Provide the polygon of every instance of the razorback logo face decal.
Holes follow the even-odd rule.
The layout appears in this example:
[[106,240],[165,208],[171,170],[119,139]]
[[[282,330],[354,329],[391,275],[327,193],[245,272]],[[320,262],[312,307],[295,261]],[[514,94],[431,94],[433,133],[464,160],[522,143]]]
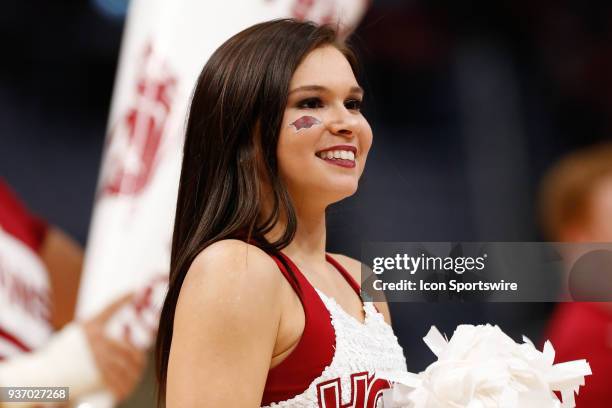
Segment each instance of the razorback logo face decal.
[[303,116],[293,122],[289,125],[294,127],[296,133],[303,129],[307,129],[313,127],[311,126],[319,125],[322,123],[320,120],[312,116]]

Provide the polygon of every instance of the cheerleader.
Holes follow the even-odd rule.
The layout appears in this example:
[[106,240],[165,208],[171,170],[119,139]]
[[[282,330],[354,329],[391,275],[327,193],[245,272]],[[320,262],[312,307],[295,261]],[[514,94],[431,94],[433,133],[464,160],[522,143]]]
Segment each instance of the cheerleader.
[[382,391],[391,385],[375,376],[377,370],[406,371],[405,358],[392,329],[386,302],[363,302],[360,296],[361,263],[344,255],[326,253],[326,207],[355,193],[372,143],[372,130],[360,110],[364,93],[357,81],[357,62],[354,54],[330,27],[288,20],[276,20],[255,25],[234,36],[217,49],[202,70],[195,89],[188,118],[173,237],[169,289],[162,311],[156,347],[159,405],[170,407],[380,407]]

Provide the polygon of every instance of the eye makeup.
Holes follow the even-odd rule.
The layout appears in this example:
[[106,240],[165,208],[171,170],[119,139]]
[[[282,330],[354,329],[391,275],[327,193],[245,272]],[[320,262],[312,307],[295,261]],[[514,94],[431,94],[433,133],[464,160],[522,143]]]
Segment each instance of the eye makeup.
[[300,109],[315,109],[320,108],[324,105],[320,98],[316,97],[312,97],[304,99],[297,103],[296,107]]
[[294,127],[296,133],[303,129],[307,129],[313,127],[311,126],[319,125],[322,123],[320,120],[312,116],[303,116],[288,125]]

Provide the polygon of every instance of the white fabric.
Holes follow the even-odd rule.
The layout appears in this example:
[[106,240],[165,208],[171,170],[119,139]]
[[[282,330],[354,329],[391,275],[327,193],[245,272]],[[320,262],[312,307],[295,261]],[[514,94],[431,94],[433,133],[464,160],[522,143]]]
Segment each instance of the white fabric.
[[332,361],[317,378],[312,381],[307,390],[291,399],[271,404],[265,407],[279,407],[306,408],[319,407],[317,396],[317,384],[340,377],[341,381],[341,404],[348,404],[351,399],[351,374],[366,371],[373,376],[378,370],[398,372],[408,372],[403,352],[391,327],[384,320],[383,315],[376,310],[372,302],[364,302],[365,320],[363,324],[343,310],[333,298],[328,297],[316,288],[316,290],[329,312],[336,337],[335,351]]
[[[35,352],[22,354],[8,360],[0,362],[0,386],[25,387],[69,387],[70,400],[102,386],[102,379],[92,354],[85,334],[80,325],[76,323],[70,323],[53,337],[45,346]],[[30,407],[38,404],[19,403],[19,407]]]

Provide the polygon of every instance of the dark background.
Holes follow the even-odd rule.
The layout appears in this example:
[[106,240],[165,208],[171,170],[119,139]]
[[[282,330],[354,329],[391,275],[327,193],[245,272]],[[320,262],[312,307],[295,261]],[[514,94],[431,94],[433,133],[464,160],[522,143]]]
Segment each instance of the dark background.
[[[359,194],[329,209],[329,252],[341,252],[359,258],[362,241],[541,241],[535,211],[538,183],[544,171],[565,152],[611,137],[612,123],[612,9],[611,2],[545,1],[408,1],[376,0],[353,38],[365,71],[362,81],[366,89],[365,114],[374,129],[374,144]],[[0,18],[3,57],[0,66],[0,173],[35,212],[59,226],[85,245],[105,132],[124,19],[125,1],[75,1],[49,2],[24,0],[4,2]],[[405,350],[410,370],[421,370],[434,358],[421,340],[432,323],[450,335],[457,323],[497,323],[518,341],[521,333],[539,341],[552,306],[548,304],[391,304],[395,330]]]

